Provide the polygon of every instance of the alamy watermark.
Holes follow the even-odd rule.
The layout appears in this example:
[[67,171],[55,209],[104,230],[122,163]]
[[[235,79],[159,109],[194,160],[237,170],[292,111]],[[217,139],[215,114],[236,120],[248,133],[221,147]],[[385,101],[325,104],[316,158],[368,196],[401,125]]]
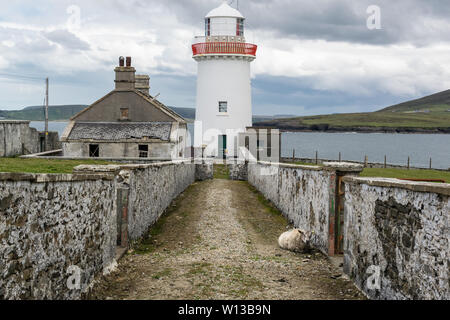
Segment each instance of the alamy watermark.
[[381,270],[380,266],[371,265],[366,271],[367,272],[365,273],[370,275],[367,280],[366,282],[366,286],[368,290],[380,290],[381,288]]
[[82,270],[77,266],[71,265],[67,270],[67,274],[71,274],[70,275],[67,280],[67,288],[70,290],[80,290],[81,288],[81,276]]
[[71,6],[67,7],[66,12],[69,16],[67,20],[66,25],[67,29],[71,32],[78,31],[81,27],[81,9],[79,6],[75,5],[69,5]]
[[378,30],[382,29],[381,22],[381,9],[379,6],[375,5],[370,5],[367,9],[366,11],[369,16],[367,19],[367,28],[370,30]]

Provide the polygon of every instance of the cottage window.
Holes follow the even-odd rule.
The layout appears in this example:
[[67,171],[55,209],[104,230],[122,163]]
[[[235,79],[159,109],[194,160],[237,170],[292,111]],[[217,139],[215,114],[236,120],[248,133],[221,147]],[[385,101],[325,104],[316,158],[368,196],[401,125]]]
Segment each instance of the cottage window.
[[90,144],[89,147],[89,157],[93,157],[98,158],[100,156],[99,153],[99,145],[97,144]]
[[139,158],[148,158],[148,152],[149,150],[148,145],[139,145]]
[[129,109],[127,108],[121,108],[120,111],[121,111],[121,115],[120,120],[128,120],[129,118]]
[[219,104],[219,113],[227,113],[228,111],[228,103],[225,101],[220,101]]

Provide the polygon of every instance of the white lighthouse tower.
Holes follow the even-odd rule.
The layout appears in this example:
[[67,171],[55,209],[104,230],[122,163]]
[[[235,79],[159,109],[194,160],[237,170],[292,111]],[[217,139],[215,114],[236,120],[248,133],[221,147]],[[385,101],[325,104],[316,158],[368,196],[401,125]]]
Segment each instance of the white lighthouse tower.
[[193,57],[198,63],[197,97],[195,133],[195,147],[204,147],[204,156],[211,157],[225,158],[238,156],[237,151],[237,139],[239,132],[244,132],[246,128],[252,126],[252,108],[251,93],[250,64],[256,57],[257,45],[246,43],[244,35],[244,16],[237,10],[233,8],[224,1],[219,7],[209,12],[205,18],[205,36],[196,37],[192,46]]

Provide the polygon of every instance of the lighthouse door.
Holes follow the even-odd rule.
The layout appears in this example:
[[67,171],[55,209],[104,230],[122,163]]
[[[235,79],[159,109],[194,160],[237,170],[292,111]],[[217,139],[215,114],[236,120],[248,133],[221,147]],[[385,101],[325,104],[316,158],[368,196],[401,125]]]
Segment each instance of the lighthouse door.
[[227,155],[226,156],[227,142],[227,136],[225,135],[219,135],[218,140],[218,157],[222,159],[226,159]]

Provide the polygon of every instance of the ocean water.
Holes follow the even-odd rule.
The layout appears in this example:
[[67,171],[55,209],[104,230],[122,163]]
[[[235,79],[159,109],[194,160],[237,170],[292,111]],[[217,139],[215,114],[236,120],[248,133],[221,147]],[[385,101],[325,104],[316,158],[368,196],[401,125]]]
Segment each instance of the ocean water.
[[[409,156],[411,160],[411,166],[428,168],[431,156],[433,164],[433,168],[444,169],[450,168],[450,135],[446,134],[396,134],[374,133],[341,133],[297,132],[293,133],[287,132],[282,134],[282,156],[291,157],[294,149],[297,158],[314,158],[317,150],[320,158],[338,160],[340,151],[343,160],[364,161],[364,156],[368,156],[369,162],[376,162],[383,163],[386,154],[388,164],[405,165]],[[49,122],[49,131],[57,131],[61,136],[68,122]],[[44,122],[31,122],[30,126],[42,131],[44,127]],[[194,125],[189,123],[188,128],[192,138],[194,133]]]
[[[49,131],[54,131],[58,132],[60,137],[63,133],[65,129],[68,124],[68,122],[49,122]],[[43,121],[31,121],[30,123],[30,127],[35,128],[39,131],[44,131],[45,127],[45,122]]]
[[333,133],[299,132],[291,133],[287,132],[282,134],[282,156],[291,157],[295,148],[296,157],[309,158],[314,158],[317,150],[319,154],[319,158],[335,160],[339,159],[339,152],[341,152],[343,160],[363,161],[367,154],[369,162],[373,162],[384,163],[384,158],[386,154],[388,164],[402,165],[406,165],[409,156],[411,160],[411,166],[427,168],[429,167],[430,156],[432,159],[433,168],[444,169],[450,168],[450,135],[446,134],[413,134],[357,133]]

